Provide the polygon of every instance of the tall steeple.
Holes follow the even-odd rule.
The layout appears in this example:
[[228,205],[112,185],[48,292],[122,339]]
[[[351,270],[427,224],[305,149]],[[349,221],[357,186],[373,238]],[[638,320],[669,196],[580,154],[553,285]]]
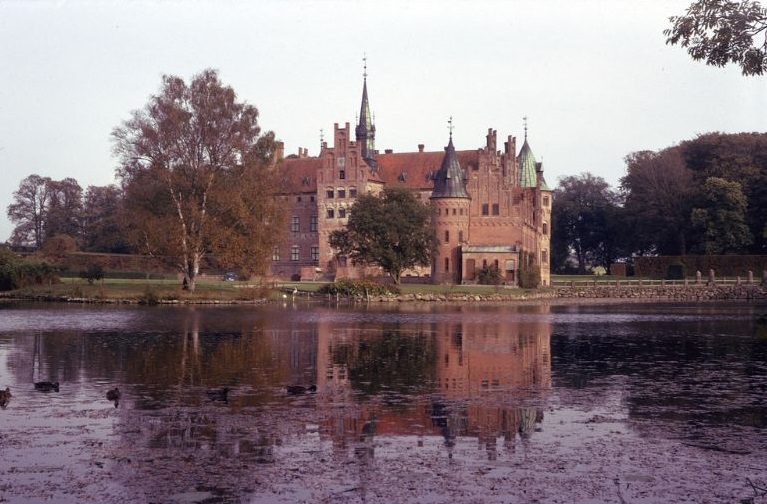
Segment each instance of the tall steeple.
[[371,113],[368,98],[366,79],[367,79],[367,66],[366,55],[363,59],[364,63],[363,82],[363,89],[361,106],[358,125],[356,127],[356,140],[361,146],[361,153],[363,158],[373,170],[377,169],[377,163],[375,157],[375,127]]

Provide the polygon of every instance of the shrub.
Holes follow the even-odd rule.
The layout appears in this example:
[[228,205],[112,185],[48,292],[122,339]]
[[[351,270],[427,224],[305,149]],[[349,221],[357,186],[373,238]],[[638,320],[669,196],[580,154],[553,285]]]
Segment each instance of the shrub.
[[80,271],[80,277],[86,279],[89,284],[93,284],[95,280],[96,281],[104,279],[104,270],[102,265],[98,263],[89,263],[87,266],[85,271]]
[[45,262],[27,262],[6,250],[3,250],[0,254],[0,291],[5,291],[18,289],[34,285],[50,284],[58,281],[56,268]]
[[324,285],[317,291],[322,294],[336,295],[359,298],[363,298],[368,296],[397,295],[401,292],[397,287],[370,280],[341,280],[330,284]]
[[484,285],[498,285],[501,283],[502,279],[500,272],[494,265],[486,266],[480,269],[477,273],[478,283]]
[[531,289],[539,287],[541,282],[540,268],[539,268],[535,259],[535,254],[531,253],[532,252],[520,251],[519,278],[519,287]]

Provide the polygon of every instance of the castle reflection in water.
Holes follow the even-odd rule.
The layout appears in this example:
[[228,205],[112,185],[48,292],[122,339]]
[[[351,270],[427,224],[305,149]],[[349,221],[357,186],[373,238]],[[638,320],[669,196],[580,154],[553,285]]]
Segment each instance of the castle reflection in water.
[[[317,407],[325,411],[321,434],[330,438],[338,451],[353,447],[357,454],[374,455],[374,436],[443,436],[449,457],[458,437],[475,437],[490,459],[496,459],[499,441],[505,449],[512,449],[517,439],[529,437],[543,417],[542,404],[551,385],[550,323],[543,317],[528,316],[513,320],[505,317],[499,322],[489,313],[463,317],[459,311],[455,316],[432,322],[408,325],[406,334],[398,325],[374,324],[344,329],[332,324],[319,324],[317,328]],[[529,315],[543,313],[548,307],[531,307]],[[392,405],[386,402],[392,396],[397,399]]]
[[[97,381],[114,383],[123,392],[119,410],[114,411],[126,431],[123,441],[132,448],[196,450],[203,446],[231,456],[255,454],[263,461],[274,460],[275,449],[306,433],[306,424],[315,424],[322,444],[337,455],[374,456],[376,441],[384,437],[413,438],[413,443],[438,440],[449,457],[458,438],[474,438],[492,460],[500,447],[512,450],[517,440],[529,437],[543,417],[543,405],[551,386],[550,324],[547,306],[531,306],[512,314],[462,307],[425,313],[416,307],[343,311],[332,308],[287,306],[283,309],[244,310],[182,308],[160,312],[138,311],[127,318],[126,327],[89,335],[77,329],[40,332],[16,338],[15,370],[33,370],[34,376],[54,379],[80,394],[103,397],[103,392],[91,385]],[[232,388],[228,403],[211,409],[203,390],[224,384]],[[285,386],[291,384],[316,384],[317,392],[298,398],[287,395]]]

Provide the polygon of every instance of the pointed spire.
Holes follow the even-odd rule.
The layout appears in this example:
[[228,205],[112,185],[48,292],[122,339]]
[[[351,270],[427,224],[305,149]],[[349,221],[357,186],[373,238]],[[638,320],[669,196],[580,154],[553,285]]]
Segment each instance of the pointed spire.
[[445,154],[440,168],[434,176],[434,188],[430,198],[471,198],[466,189],[463,171],[458,160],[453,143],[452,136],[452,116],[449,121],[450,136],[448,145],[445,149]]
[[362,147],[362,157],[374,170],[377,166],[375,155],[375,129],[374,120],[370,110],[367,89],[367,58],[365,54],[363,58],[364,65],[363,76],[363,89],[361,105],[359,117],[355,132],[357,141]]
[[537,163],[534,155],[529,145],[527,137],[528,135],[528,129],[527,116],[523,117],[524,127],[524,142],[517,159],[519,167],[519,183],[521,187],[536,187],[537,183],[537,177],[536,173],[537,169]]

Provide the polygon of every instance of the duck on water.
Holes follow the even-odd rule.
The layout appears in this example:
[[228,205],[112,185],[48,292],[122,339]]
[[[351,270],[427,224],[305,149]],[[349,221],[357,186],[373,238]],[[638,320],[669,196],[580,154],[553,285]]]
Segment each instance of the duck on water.
[[41,381],[43,382],[36,382],[34,385],[35,389],[39,391],[48,392],[52,391],[59,392],[59,382]]
[[0,406],[1,408],[5,408],[10,400],[12,396],[9,386],[8,388],[7,386],[5,390],[0,390]]

